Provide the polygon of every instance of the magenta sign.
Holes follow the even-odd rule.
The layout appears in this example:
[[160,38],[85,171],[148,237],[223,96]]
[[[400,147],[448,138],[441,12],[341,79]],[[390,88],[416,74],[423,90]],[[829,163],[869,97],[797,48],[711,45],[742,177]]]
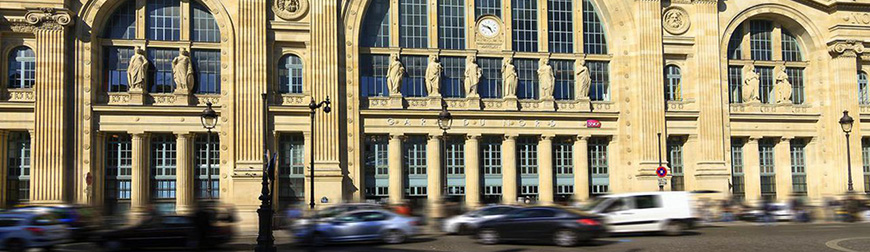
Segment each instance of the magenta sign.
[[591,119],[590,119],[586,121],[586,124],[587,128],[601,128],[601,122],[597,120]]

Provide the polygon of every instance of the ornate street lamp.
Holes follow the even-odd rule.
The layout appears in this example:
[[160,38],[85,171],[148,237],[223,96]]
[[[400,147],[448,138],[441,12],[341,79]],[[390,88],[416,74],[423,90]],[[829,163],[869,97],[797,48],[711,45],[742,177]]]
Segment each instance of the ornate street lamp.
[[846,146],[848,174],[848,193],[853,193],[853,184],[852,179],[851,166],[850,143],[849,144],[850,132],[852,131],[852,127],[854,122],[853,118],[848,115],[848,111],[843,111],[843,117],[839,121],[842,129],[845,134],[846,140]]
[[442,132],[442,136],[441,149],[442,153],[440,162],[442,179],[442,188],[443,186],[442,198],[446,199],[448,195],[447,176],[446,158],[447,150],[447,131],[452,127],[453,118],[451,114],[447,109],[447,103],[442,100],[442,109],[438,116],[438,125]]
[[201,115],[201,121],[202,125],[207,131],[206,163],[207,187],[206,193],[208,194],[207,198],[212,199],[213,197],[212,178],[211,174],[212,170],[211,164],[212,156],[211,158],[212,153],[211,130],[216,127],[218,115],[212,108],[212,103],[207,101],[206,106]]
[[323,107],[323,112],[327,114],[331,112],[331,103],[328,95],[325,100],[318,103],[312,98],[309,105],[310,113],[310,119],[311,143],[312,147],[310,153],[310,183],[310,209],[313,210],[315,206],[314,185],[314,148],[313,148],[315,139],[314,135],[315,117],[315,113],[317,109]]

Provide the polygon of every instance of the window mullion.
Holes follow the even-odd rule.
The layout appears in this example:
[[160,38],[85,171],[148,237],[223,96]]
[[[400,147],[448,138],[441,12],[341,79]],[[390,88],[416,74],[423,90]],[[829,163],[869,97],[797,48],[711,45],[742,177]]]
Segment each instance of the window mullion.
[[180,23],[181,27],[180,40],[183,41],[191,41],[191,25],[194,21],[191,14],[191,6],[189,1],[181,1],[180,14],[180,18],[181,22]]

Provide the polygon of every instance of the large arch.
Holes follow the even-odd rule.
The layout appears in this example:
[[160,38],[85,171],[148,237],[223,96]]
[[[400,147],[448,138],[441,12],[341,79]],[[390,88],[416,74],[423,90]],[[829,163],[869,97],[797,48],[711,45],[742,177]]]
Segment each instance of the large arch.
[[[780,23],[788,30],[797,34],[794,34],[802,45],[804,45],[804,53],[808,54],[813,51],[826,48],[822,33],[810,18],[799,11],[791,7],[778,4],[764,3],[746,9],[738,14],[730,21],[721,35],[720,40],[720,55],[727,55],[728,46],[731,36],[739,25],[753,18],[760,18],[769,19]],[[806,58],[811,62],[818,59]]]

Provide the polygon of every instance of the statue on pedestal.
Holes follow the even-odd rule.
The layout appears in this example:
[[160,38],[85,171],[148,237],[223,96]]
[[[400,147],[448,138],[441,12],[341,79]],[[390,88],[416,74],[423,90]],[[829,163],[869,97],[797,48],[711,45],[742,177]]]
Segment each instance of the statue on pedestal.
[[548,64],[550,59],[546,58],[542,58],[539,60],[538,75],[539,83],[541,92],[540,97],[543,100],[552,100],[555,81],[554,73],[552,67]]
[[402,77],[403,77],[405,72],[405,68],[399,60],[399,57],[398,53],[395,53],[390,56],[390,62],[387,74],[388,87],[390,91],[390,95],[397,95],[401,96],[400,88],[401,88]]
[[425,76],[427,92],[430,97],[435,96],[440,96],[440,85],[443,68],[440,62],[438,62],[438,56],[433,54],[429,56],[429,60]]
[[476,56],[471,56],[467,57],[466,66],[465,72],[464,73],[465,79],[466,97],[477,97],[479,96],[477,88],[482,74],[481,68],[479,66],[476,62]]
[[755,71],[754,65],[747,65],[743,67],[743,80],[741,94],[744,103],[756,102],[759,101],[758,93],[759,83],[759,75]]
[[147,88],[146,78],[148,74],[148,70],[149,64],[148,60],[144,54],[144,50],[140,47],[136,47],[133,55],[130,59],[127,70],[127,75],[129,90],[136,90],[140,91]]
[[585,65],[585,61],[576,61],[574,66],[575,84],[575,98],[578,100],[585,99],[589,99],[589,94],[592,82],[589,71],[588,67]]
[[516,97],[516,93],[518,81],[518,78],[515,66],[512,63],[513,59],[509,57],[503,60],[502,69],[502,79],[504,83],[504,97]]
[[189,93],[194,83],[194,74],[192,61],[187,50],[182,47],[179,51],[179,56],[173,59],[172,63],[173,75],[174,80],[176,85],[176,91],[180,91],[185,93]]
[[793,86],[790,82],[785,66],[778,67],[778,68],[775,80],[775,89],[777,97],[777,104],[792,104]]

